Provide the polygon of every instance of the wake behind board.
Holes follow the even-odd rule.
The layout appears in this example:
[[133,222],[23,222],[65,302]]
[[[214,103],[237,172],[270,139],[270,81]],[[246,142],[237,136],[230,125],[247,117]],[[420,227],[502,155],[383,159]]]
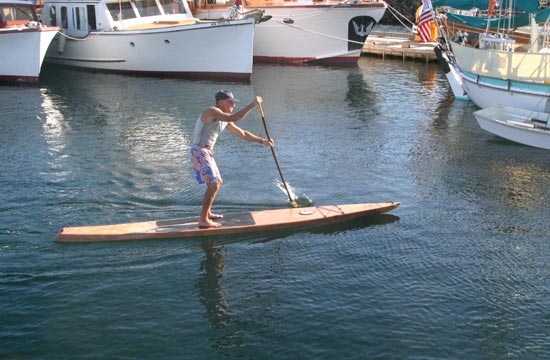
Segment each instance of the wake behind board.
[[63,228],[56,237],[55,242],[93,242],[177,238],[198,238],[202,237],[239,234],[301,228],[321,225],[358,218],[366,215],[383,213],[399,207],[399,202],[385,203],[355,204],[297,208],[291,208],[226,214],[223,219],[215,220],[223,225],[218,228],[199,229],[198,224],[198,218],[194,217],[132,223],[96,226],[70,227]]

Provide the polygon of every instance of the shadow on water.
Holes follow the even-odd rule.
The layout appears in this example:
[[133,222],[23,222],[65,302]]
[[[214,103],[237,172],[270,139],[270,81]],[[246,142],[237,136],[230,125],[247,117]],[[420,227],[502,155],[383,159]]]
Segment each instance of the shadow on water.
[[363,73],[358,69],[355,71],[350,71],[347,75],[347,81],[348,87],[345,98],[349,106],[359,112],[360,115],[371,117],[378,115],[378,112],[376,107],[377,99],[376,93],[369,84],[365,81]]

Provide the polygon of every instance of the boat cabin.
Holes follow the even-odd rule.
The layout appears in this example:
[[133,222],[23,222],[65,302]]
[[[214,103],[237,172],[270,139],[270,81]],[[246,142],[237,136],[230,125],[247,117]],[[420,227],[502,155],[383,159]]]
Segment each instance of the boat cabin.
[[100,30],[134,30],[145,24],[157,24],[172,21],[176,23],[186,19],[194,19],[187,3],[181,0],[137,0],[103,1],[69,0],[63,1],[47,0],[43,8],[42,19],[48,26],[58,26],[66,33],[72,36],[81,37],[87,36],[90,32]]
[[4,28],[17,25],[25,25],[32,21],[38,21],[37,17],[35,12],[34,3],[30,1],[14,1],[12,2],[4,3],[0,3],[0,28]]

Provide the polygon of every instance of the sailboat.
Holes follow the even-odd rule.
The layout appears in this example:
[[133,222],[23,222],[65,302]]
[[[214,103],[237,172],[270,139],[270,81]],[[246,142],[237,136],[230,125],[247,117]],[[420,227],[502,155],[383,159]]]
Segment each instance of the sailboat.
[[[542,112],[550,112],[550,40],[539,36],[539,22],[545,22],[545,28],[548,29],[548,20],[550,13],[550,9],[539,9],[533,6],[533,0],[517,0],[516,4],[523,4],[522,8],[531,11],[538,9],[533,13],[523,12],[505,19],[499,18],[477,18],[473,21],[465,16],[458,17],[470,25],[477,25],[478,32],[477,36],[478,44],[469,43],[468,39],[474,39],[462,33],[447,40],[454,60],[453,64],[461,74],[463,88],[465,92],[472,101],[481,108],[485,108],[502,104]],[[511,30],[512,26],[525,25],[526,16],[530,21],[530,44],[519,43],[508,35],[507,30]],[[492,32],[499,23],[502,30],[496,33]],[[446,31],[449,35],[453,29],[447,27]],[[447,5],[451,0],[444,0]]]
[[[470,29],[470,33],[464,33],[464,28],[451,38],[447,36],[440,46],[440,62],[455,71],[454,85],[460,84],[468,98],[482,109],[473,113],[481,128],[496,135],[521,144],[546,149],[550,149],[550,128],[548,124],[550,109],[550,43],[548,38],[539,35],[539,23],[544,23],[544,33],[548,33],[550,9],[539,9],[538,4],[531,0],[517,0],[515,9],[510,2],[506,11],[499,9],[499,14],[507,14],[507,17],[474,17],[449,13],[443,26],[447,35],[456,29],[448,23],[461,23]],[[437,0],[434,5],[448,4],[456,0]],[[530,25],[529,31],[518,31],[517,27]],[[494,3],[488,2],[488,14],[492,14]],[[461,90],[452,88],[456,95]]]

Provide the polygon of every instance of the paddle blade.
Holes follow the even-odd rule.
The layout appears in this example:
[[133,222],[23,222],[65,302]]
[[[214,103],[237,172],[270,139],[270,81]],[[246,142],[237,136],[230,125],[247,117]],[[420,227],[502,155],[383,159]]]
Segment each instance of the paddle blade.
[[289,199],[291,206],[295,208],[302,207],[306,207],[313,206],[313,201],[303,194],[300,196],[296,196],[296,189],[287,183],[285,188],[285,184],[281,181],[275,178],[274,183],[283,193],[287,194],[287,189],[290,196],[291,200]]
[[305,195],[301,195],[303,196],[295,197],[293,202],[298,206],[295,207],[309,207],[314,205],[313,201],[306,196]]

